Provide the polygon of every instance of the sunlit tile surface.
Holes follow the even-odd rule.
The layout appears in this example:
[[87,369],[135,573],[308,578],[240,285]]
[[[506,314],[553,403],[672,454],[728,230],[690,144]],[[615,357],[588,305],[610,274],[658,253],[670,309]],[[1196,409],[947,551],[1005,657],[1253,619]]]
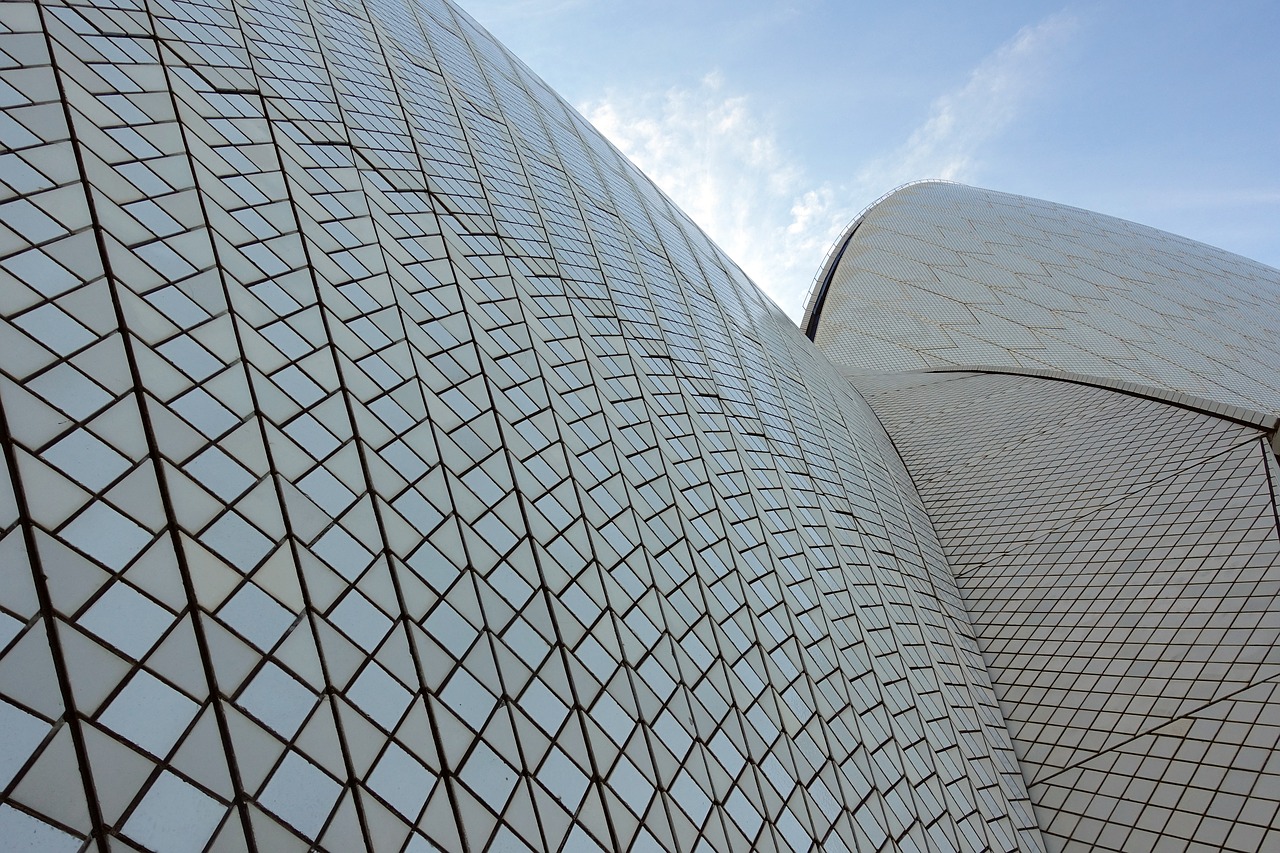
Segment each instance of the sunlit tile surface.
[[1178,392],[1260,412],[1280,413],[1280,270],[1156,229],[1051,202],[941,182],[921,182],[890,194],[862,215],[831,273],[814,340],[833,361],[861,369],[894,371],[962,366],[1061,371]]
[[716,850],[1041,849],[1040,830],[968,617],[931,523],[891,442],[854,389],[690,222],[543,84],[443,0],[143,0],[0,3],[0,431],[0,840],[33,850]]
[[1280,845],[1280,524],[1275,438],[1280,402],[1280,271],[1152,229],[1046,202],[937,182],[907,186],[870,209],[843,243],[809,316],[818,346],[848,373],[890,433],[933,521],[978,636],[1049,849],[1264,851]]
[[1265,433],[1256,428],[1125,393],[1039,378],[939,372],[856,380],[885,422],[913,475],[957,576],[1049,843],[1080,849],[1201,849],[1266,850],[1280,842],[1280,605],[1280,539],[1276,536],[1278,465]]

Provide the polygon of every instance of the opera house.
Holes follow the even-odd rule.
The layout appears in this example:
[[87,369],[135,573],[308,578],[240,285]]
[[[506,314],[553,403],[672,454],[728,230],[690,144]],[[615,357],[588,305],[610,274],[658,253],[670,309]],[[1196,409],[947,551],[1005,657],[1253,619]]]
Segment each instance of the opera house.
[[1046,202],[934,181],[904,186],[867,208],[830,251],[799,329],[660,191],[539,79],[448,0],[14,0],[0,5],[0,848],[18,851],[494,851],[1263,850],[1280,848],[1280,540],[1275,437],[1280,409],[1280,271],[1150,228]]

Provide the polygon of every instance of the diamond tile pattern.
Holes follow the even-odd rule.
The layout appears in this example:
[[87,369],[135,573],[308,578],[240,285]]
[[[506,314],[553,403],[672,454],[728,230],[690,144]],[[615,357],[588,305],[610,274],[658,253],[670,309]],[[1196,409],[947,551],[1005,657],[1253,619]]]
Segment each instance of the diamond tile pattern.
[[854,378],[893,436],[930,512],[972,618],[1050,849],[1266,849],[1278,839],[1280,720],[1280,534],[1277,530],[1277,464],[1266,434],[1256,428],[1154,400],[1084,385],[1033,377],[963,373],[909,373]]
[[0,510],[0,834],[47,850],[733,850],[1044,849],[1021,772],[963,604],[929,520],[891,443],[859,396],[719,250],[546,86],[445,0],[22,0],[0,4],[0,76],[13,92],[0,113],[0,418],[5,466]]

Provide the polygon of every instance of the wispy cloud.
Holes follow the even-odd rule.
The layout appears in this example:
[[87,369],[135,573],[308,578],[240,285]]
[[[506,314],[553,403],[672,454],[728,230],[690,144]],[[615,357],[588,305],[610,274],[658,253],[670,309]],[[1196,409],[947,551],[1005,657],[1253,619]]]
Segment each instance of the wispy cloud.
[[662,94],[637,97],[612,94],[581,106],[582,113],[649,176],[743,268],[788,313],[798,318],[804,293],[825,249],[836,237],[852,212],[829,183],[814,183],[778,142],[773,125],[758,114],[747,97],[729,94],[720,75],[712,73],[691,88],[674,88]]
[[868,164],[859,174],[859,183],[889,188],[911,180],[929,177],[971,182],[980,171],[982,146],[1010,126],[1027,100],[1042,87],[1059,51],[1078,27],[1077,19],[1063,11],[1022,29],[972,70],[965,85],[934,100],[927,120],[922,123],[897,150]]
[[755,108],[748,97],[730,92],[720,74],[711,73],[694,86],[645,95],[611,92],[581,107],[582,112],[703,228],[792,318],[801,316],[804,297],[823,256],[858,208],[884,192],[911,179],[938,178],[973,181],[979,172],[981,148],[1015,119],[1021,106],[1039,88],[1054,55],[1076,27],[1075,19],[1060,13],[1024,29],[977,65],[961,87],[934,100],[927,119],[899,147],[857,169],[850,185],[814,179],[780,143],[775,126]]

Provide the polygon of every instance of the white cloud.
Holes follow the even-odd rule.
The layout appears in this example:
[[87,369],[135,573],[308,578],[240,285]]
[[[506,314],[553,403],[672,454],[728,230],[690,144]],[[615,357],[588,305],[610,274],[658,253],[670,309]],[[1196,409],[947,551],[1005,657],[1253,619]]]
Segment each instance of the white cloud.
[[934,100],[927,120],[894,152],[867,165],[859,174],[859,184],[887,189],[912,180],[935,178],[973,182],[980,169],[981,146],[1003,131],[1015,119],[1021,106],[1042,86],[1054,56],[1078,26],[1075,17],[1060,12],[1023,29],[976,66],[963,86]]
[[927,120],[897,149],[857,170],[851,186],[816,180],[780,145],[774,125],[756,111],[747,96],[730,93],[719,73],[709,74],[695,86],[640,96],[611,92],[581,107],[582,113],[671,197],[696,222],[793,318],[801,316],[804,298],[826,251],[861,206],[897,185],[926,177],[974,181],[982,146],[1014,120],[1021,105],[1040,84],[1051,57],[1076,26],[1073,19],[1060,13],[1023,29],[974,68],[964,85],[934,101]]
[[824,251],[836,237],[853,212],[829,183],[814,184],[779,144],[772,125],[755,112],[747,96],[726,94],[723,80],[713,72],[691,89],[674,88],[658,96],[620,97],[615,92],[581,107],[583,114],[651,178],[740,265],[789,315],[799,317],[803,298]]

